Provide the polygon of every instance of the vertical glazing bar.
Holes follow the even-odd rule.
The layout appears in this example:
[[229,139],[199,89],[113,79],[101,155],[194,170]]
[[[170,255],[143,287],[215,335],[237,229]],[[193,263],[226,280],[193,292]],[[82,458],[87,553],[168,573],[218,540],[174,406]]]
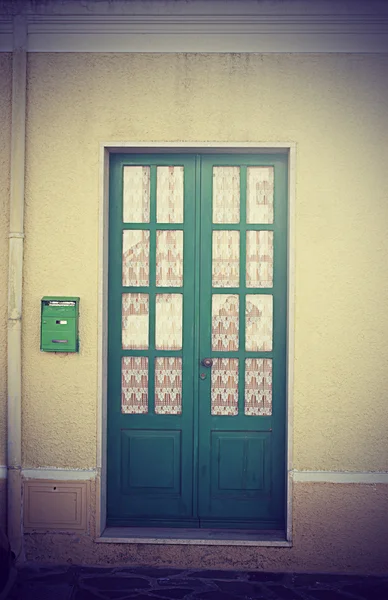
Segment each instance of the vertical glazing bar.
[[[200,306],[200,263],[201,251],[200,247],[201,237],[201,173],[202,165],[200,156],[196,154],[195,161],[195,235],[194,239],[195,257],[195,296],[194,303],[196,308],[194,331],[194,359],[193,364],[194,398],[193,409],[194,409],[193,422],[193,517],[198,517],[198,485],[199,463],[199,383],[200,332],[200,322],[197,312]],[[208,210],[211,211],[211,202]]]
[[245,165],[240,166],[240,291],[239,320],[239,346],[240,350],[239,354],[240,358],[239,363],[239,414],[244,415],[245,391],[245,322],[246,300],[246,211],[247,170]]
[[154,413],[155,374],[155,323],[156,301],[156,228],[156,178],[157,170],[155,165],[152,164],[150,174],[150,241],[149,264],[149,283],[150,287],[149,308],[149,347],[150,351],[149,356],[148,391],[149,413]]

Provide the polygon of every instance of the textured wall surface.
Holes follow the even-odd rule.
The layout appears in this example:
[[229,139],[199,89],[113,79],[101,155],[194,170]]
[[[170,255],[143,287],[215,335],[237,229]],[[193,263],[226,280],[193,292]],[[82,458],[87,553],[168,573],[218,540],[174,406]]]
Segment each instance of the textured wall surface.
[[8,53],[0,53],[0,465],[6,465],[6,425],[7,417],[6,413],[7,383],[7,301],[8,276],[8,249],[9,215],[10,173],[11,114],[12,70],[12,55]]
[[[23,333],[24,383],[23,412],[23,466],[91,467],[96,463],[98,209],[99,147],[100,141],[287,141],[297,142],[295,387],[294,458],[296,469],[369,471],[386,469],[388,450],[386,439],[388,405],[386,401],[388,346],[388,237],[385,232],[388,215],[386,166],[388,159],[388,57],[366,55],[157,55],[32,54],[28,60],[28,90],[25,273]],[[80,355],[52,355],[39,352],[39,323],[40,297],[52,294],[81,296],[80,337]]]
[[[33,533],[25,536],[27,560],[82,564],[119,564],[169,566],[188,568],[210,568],[245,569],[271,571],[314,571],[386,574],[388,567],[388,525],[385,517],[388,507],[388,485],[374,485],[314,483],[297,483],[294,488],[294,546],[290,548],[268,548],[235,546],[120,544],[94,543],[88,534],[43,534]],[[93,514],[89,525],[93,533]]]

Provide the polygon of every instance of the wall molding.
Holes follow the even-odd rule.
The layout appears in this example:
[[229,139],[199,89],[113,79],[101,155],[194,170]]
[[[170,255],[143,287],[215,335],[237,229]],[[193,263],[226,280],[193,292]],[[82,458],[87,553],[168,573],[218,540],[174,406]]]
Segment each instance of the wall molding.
[[[388,484],[388,471],[367,472],[347,471],[309,471],[289,470],[292,480],[296,483],[304,482],[309,483],[317,482],[326,483],[341,483]],[[49,468],[38,468],[22,469],[22,475],[24,479],[52,480],[61,481],[86,481],[95,479],[98,475],[100,469],[75,469],[55,468],[51,467]],[[7,475],[7,467],[0,464],[0,479],[6,479]]]
[[39,479],[44,480],[67,481],[86,481],[95,479],[97,475],[97,469],[71,469],[49,468],[36,468],[34,469],[22,469],[22,475],[24,479]]
[[[181,2],[174,0],[164,3],[162,8],[154,2],[137,1],[124,4],[117,2],[92,2],[87,0],[82,3],[83,13],[72,2],[64,2],[59,10],[49,2],[42,7],[33,2],[25,2],[23,10],[27,18],[28,36],[27,52],[214,52],[295,53],[317,52],[388,53],[388,10],[382,3],[370,1],[370,6],[365,8],[362,3],[354,3],[347,11],[345,0],[338,2],[336,6],[326,0],[322,0],[313,7],[304,1],[285,7],[283,2],[251,3],[242,1],[233,3],[212,1],[202,2]],[[12,51],[12,14],[0,15],[0,51]]]
[[297,483],[305,482],[311,483],[315,482],[330,483],[368,484],[388,484],[388,472],[361,472],[339,471],[301,471],[293,470],[291,474],[293,481]]

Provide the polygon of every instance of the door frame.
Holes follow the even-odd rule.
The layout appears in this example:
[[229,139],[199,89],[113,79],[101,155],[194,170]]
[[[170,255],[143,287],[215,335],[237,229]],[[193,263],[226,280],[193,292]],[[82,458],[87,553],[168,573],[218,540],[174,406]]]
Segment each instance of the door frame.
[[[288,155],[288,235],[287,258],[288,277],[287,288],[287,330],[286,397],[287,414],[286,423],[286,528],[284,541],[260,540],[250,542],[250,545],[269,546],[292,546],[292,507],[293,503],[292,480],[293,459],[292,455],[293,435],[294,344],[295,292],[295,235],[296,155],[296,142],[136,142],[124,141],[122,142],[100,142],[99,179],[99,219],[98,252],[98,368],[97,411],[96,502],[96,541],[128,542],[132,544],[135,540],[128,538],[102,538],[106,526],[107,464],[107,365],[108,339],[107,334],[108,312],[108,257],[109,223],[109,159],[111,153],[145,154],[149,153],[226,154],[245,154],[276,153]],[[151,543],[152,538],[136,538],[136,543]],[[185,543],[185,540],[174,540],[175,543]]]

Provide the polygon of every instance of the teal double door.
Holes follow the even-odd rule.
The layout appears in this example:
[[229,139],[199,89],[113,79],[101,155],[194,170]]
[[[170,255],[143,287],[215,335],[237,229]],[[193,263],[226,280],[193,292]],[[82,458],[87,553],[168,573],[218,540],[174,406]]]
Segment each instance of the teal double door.
[[287,158],[283,155],[217,155],[115,154],[110,161],[108,349],[107,520],[109,526],[128,526],[281,529],[285,528],[286,309],[287,271]]

